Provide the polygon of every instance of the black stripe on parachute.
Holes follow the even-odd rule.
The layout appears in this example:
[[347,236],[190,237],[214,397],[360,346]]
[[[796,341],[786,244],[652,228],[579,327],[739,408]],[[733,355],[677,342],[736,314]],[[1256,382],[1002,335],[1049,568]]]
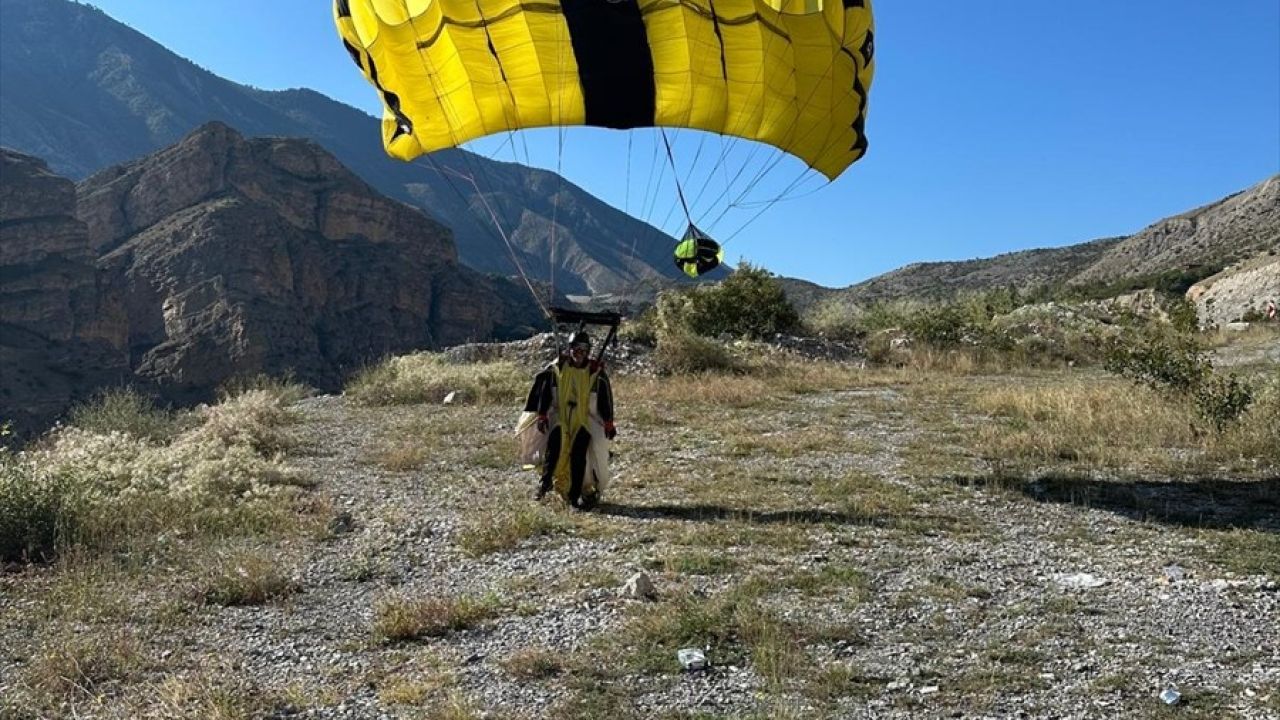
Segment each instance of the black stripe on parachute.
[[655,117],[656,95],[653,60],[638,0],[622,0],[618,2],[602,2],[598,0],[562,0],[561,5],[579,71],[587,125],[620,129],[653,126]]

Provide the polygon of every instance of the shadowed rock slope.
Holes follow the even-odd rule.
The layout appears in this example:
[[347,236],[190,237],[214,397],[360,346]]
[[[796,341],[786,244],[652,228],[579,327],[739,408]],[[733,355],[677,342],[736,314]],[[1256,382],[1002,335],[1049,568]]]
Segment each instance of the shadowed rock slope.
[[448,230],[407,205],[379,195],[313,142],[283,139],[246,140],[229,127],[214,122],[155,155],[99,173],[76,186],[32,157],[4,150],[0,194],[0,353],[5,372],[0,380],[0,418],[13,420],[20,430],[37,430],[98,387],[129,380],[179,404],[209,399],[227,379],[260,373],[287,374],[325,390],[336,390],[351,371],[387,355],[478,340],[522,337],[543,326],[541,312],[525,287],[460,266]]
[[526,333],[541,320],[527,289],[460,267],[448,230],[404,204],[380,196],[316,144],[302,140],[245,139],[222,123],[204,126],[179,144],[134,163],[104,171],[80,183],[78,211],[110,285],[122,294],[128,311],[130,360],[137,376],[157,381],[174,400],[199,400],[226,378],[253,372],[292,373],[318,387],[335,390],[348,370],[391,353]]
[[47,422],[73,401],[81,399],[98,386],[119,381],[128,374],[126,343],[128,328],[121,299],[106,288],[95,264],[86,226],[75,217],[75,186],[71,181],[53,174],[41,160],[0,148],[0,423],[10,421],[20,433]]

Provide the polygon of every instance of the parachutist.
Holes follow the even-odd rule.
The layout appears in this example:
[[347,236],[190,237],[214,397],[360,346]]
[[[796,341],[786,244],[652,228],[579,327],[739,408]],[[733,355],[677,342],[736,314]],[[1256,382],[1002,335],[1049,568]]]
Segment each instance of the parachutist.
[[616,436],[613,400],[610,381],[601,361],[590,357],[591,337],[581,330],[570,336],[567,350],[536,375],[524,407],[525,417],[533,417],[532,427],[545,442],[539,486],[534,499],[540,499],[553,489],[572,507],[588,510],[595,505],[609,480],[609,444]]

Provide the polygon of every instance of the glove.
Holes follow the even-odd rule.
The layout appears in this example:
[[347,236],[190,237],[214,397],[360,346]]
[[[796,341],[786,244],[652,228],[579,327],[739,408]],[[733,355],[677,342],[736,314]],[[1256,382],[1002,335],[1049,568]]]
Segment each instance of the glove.
[[548,430],[549,423],[546,415],[539,415],[536,420],[536,427],[538,432],[545,434]]
[[611,441],[615,439],[617,434],[616,428],[613,422],[606,422],[604,425],[604,432],[607,439]]

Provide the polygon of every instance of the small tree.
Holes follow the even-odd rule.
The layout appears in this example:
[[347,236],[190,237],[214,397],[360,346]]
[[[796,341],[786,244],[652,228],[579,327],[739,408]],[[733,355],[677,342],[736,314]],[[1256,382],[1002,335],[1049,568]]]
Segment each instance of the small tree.
[[781,284],[772,273],[743,262],[733,274],[717,286],[701,288],[690,294],[687,318],[690,329],[701,335],[714,337],[724,333],[756,339],[762,339],[778,333],[794,332],[799,326],[799,316],[788,300]]

